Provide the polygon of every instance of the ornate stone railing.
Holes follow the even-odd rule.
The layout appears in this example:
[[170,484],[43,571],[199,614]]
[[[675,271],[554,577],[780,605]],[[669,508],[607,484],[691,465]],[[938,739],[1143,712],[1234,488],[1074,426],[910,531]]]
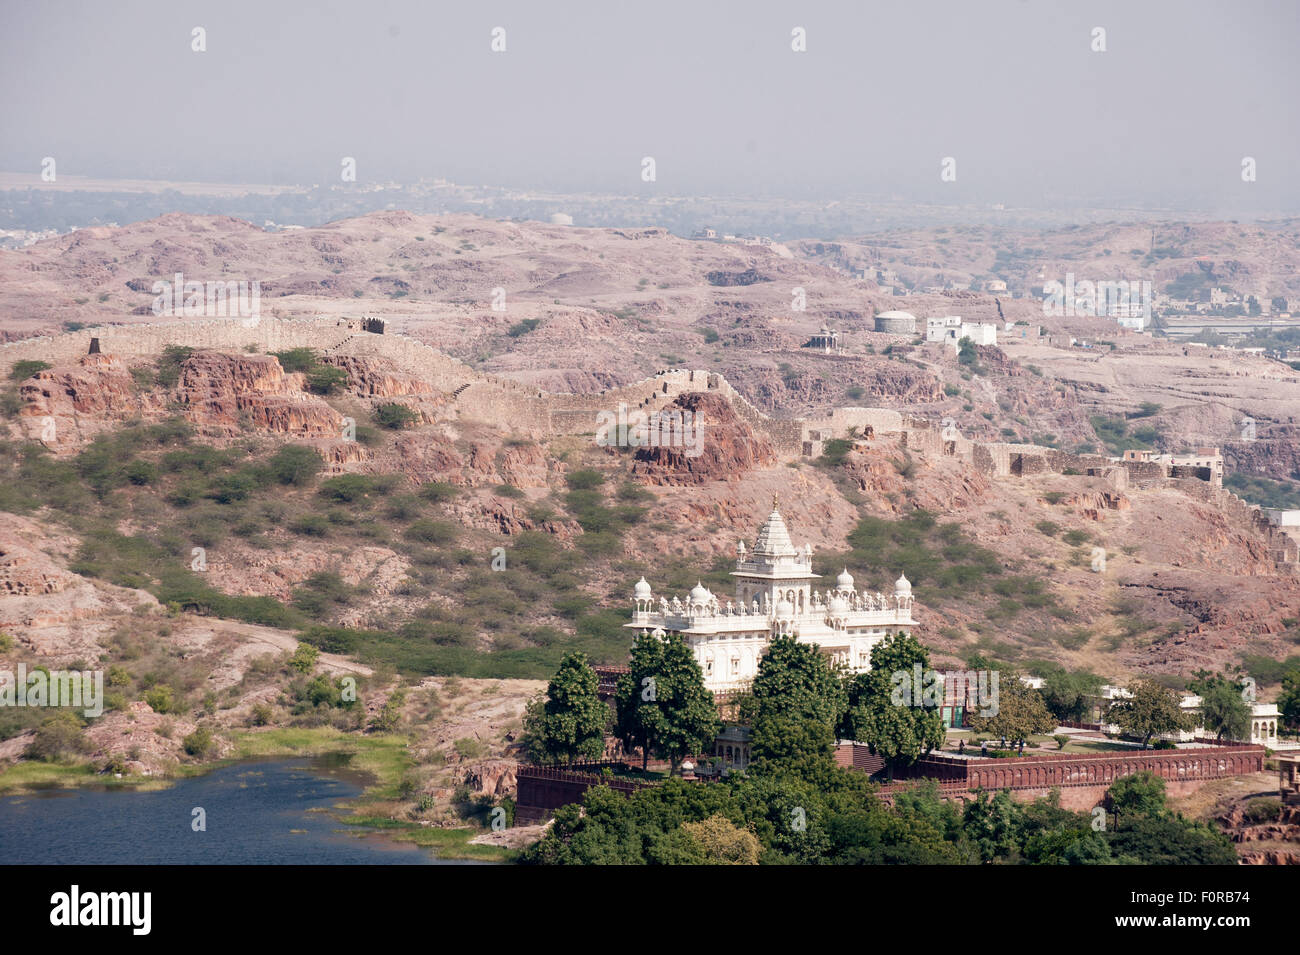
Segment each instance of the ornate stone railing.
[[[738,607],[733,613],[695,613],[685,610],[679,612],[633,611],[631,624],[649,629],[660,627],[666,630],[705,628],[721,631],[744,632],[771,626],[775,618],[771,612],[741,612]],[[901,625],[917,625],[912,617],[910,606],[895,606],[876,610],[851,610],[837,616],[849,627]],[[817,625],[829,625],[827,612],[824,608],[817,611],[795,614],[791,619],[795,630],[802,624]]]

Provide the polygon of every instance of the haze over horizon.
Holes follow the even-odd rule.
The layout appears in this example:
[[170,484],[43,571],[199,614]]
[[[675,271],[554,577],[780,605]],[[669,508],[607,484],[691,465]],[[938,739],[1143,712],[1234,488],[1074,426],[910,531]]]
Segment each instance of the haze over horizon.
[[[467,185],[644,196],[717,195],[827,200],[883,195],[924,204],[1002,203],[1030,207],[1168,208],[1224,218],[1300,214],[1300,145],[1292,96],[1300,84],[1300,6],[1278,0],[1235,5],[1215,0],[1089,5],[1024,3],[894,5],[872,10],[774,3],[658,4],[648,10],[588,6],[579,10],[500,2],[481,9],[398,2],[367,5],[325,3],[311,17],[249,3],[67,3],[52,14],[7,0],[0,9],[0,169],[38,172],[43,156],[56,157],[59,175],[215,182],[329,185],[339,183],[342,157],[355,157],[358,184],[442,177]],[[791,50],[793,28],[806,29],[807,52]],[[956,159],[956,181],[939,177],[944,156]],[[192,28],[206,30],[206,52],[191,50]],[[1243,157],[1257,161],[1257,181],[1242,181]],[[506,51],[491,51],[493,27],[506,30]],[[655,157],[656,182],[640,179],[645,156]],[[1091,50],[1094,27],[1106,29],[1106,52]]]

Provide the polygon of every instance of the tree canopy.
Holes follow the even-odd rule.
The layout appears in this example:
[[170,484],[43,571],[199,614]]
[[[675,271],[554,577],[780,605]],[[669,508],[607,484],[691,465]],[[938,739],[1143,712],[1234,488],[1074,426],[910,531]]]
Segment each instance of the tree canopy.
[[588,663],[584,654],[576,651],[564,657],[544,696],[529,703],[525,714],[523,743],[531,758],[538,763],[572,763],[579,759],[598,759],[604,752],[605,731],[610,719],[608,707],[598,698],[598,676]]
[[1062,809],[1057,792],[1024,805],[1005,793],[980,793],[963,809],[941,797],[937,784],[928,780],[895,793],[892,807],[875,796],[875,786],[862,774],[835,767],[816,784],[789,774],[777,777],[758,772],[702,786],[675,779],[623,796],[602,785],[588,790],[581,803],[560,808],[544,838],[524,852],[524,863],[630,865],[767,864],[1231,864],[1236,858],[1227,836],[1168,811],[1162,790],[1139,774],[1120,795],[1119,825],[1107,826],[1093,814]]
[[811,719],[834,729],[846,705],[845,693],[841,678],[826,655],[815,646],[800,642],[792,637],[775,637],[763,655],[748,698],[742,702],[742,716],[753,721],[766,714],[780,714],[796,720]]
[[1115,723],[1127,734],[1140,738],[1145,747],[1155,735],[1175,732],[1187,728],[1189,721],[1182,710],[1178,694],[1151,680],[1138,680],[1129,689],[1132,698],[1113,701],[1108,710],[1108,719]]
[[1279,709],[1285,725],[1293,729],[1300,728],[1300,670],[1292,670],[1284,675],[1281,682],[1282,690],[1278,700]]
[[1248,740],[1250,736],[1251,718],[1251,708],[1246,699],[1248,686],[1239,675],[1226,672],[1216,674],[1202,669],[1193,675],[1197,678],[1188,687],[1201,697],[1201,722],[1207,731],[1215,733],[1217,739]]
[[[843,737],[866,744],[872,752],[885,759],[890,779],[897,768],[908,765],[942,744],[946,736],[939,707],[942,702],[942,687],[927,697],[923,687],[913,686],[918,676],[922,682],[934,682],[928,652],[914,637],[900,632],[886,638],[872,649],[871,669],[848,680],[846,705],[840,728]],[[910,689],[905,695],[897,692],[903,683]]]
[[1062,668],[1048,673],[1045,678],[1042,693],[1046,706],[1058,721],[1082,722],[1089,714],[1090,698],[1096,695],[1105,681],[1101,676],[1087,671],[1070,672]]
[[971,713],[970,724],[974,730],[1016,743],[1024,741],[1034,734],[1050,733],[1057,725],[1056,717],[1048,709],[1042,694],[1022,681],[1015,670],[1003,670],[1000,675],[996,697],[988,708],[991,712],[984,716],[984,707]]
[[641,748],[644,768],[650,755],[668,760],[673,773],[687,756],[710,749],[721,728],[713,696],[704,685],[703,674],[691,650],[678,633],[668,633],[661,637],[652,633],[637,637],[632,649],[629,672],[620,676],[615,689],[616,716],[614,733],[628,749]]

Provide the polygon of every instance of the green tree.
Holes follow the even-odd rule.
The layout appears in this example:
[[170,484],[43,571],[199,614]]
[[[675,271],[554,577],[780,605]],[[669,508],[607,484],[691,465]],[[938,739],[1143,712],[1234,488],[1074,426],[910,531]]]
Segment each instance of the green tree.
[[1104,679],[1096,674],[1086,671],[1070,672],[1060,668],[1050,673],[1045,677],[1042,695],[1048,709],[1058,721],[1081,722],[1089,715],[1090,698],[1095,696],[1104,683]]
[[420,422],[420,416],[417,412],[403,404],[392,402],[379,405],[374,412],[374,416],[376,423],[383,427],[395,430],[399,430],[414,426]]
[[1132,698],[1113,701],[1108,710],[1107,719],[1117,724],[1124,733],[1141,739],[1145,749],[1154,735],[1176,732],[1187,728],[1188,720],[1181,708],[1179,695],[1151,680],[1138,680],[1129,688]]
[[998,693],[991,706],[972,711],[970,723],[975,731],[992,735],[1015,743],[1024,741],[1034,734],[1050,733],[1057,725],[1056,719],[1047,707],[1042,694],[1022,681],[1019,674],[1013,670],[1003,670],[1000,675]]
[[156,360],[156,380],[159,386],[169,388],[175,386],[179,379],[181,368],[194,352],[193,348],[189,346],[166,345],[163,349],[162,355]]
[[988,862],[1000,857],[1010,857],[1018,854],[1022,834],[1021,811],[1013,799],[1009,790],[1003,790],[994,794],[978,793],[966,806],[963,812],[963,828],[977,848],[983,861]]
[[702,864],[727,865],[757,865],[761,846],[752,832],[738,827],[723,815],[716,814],[698,822],[683,824],[682,829],[699,847]]
[[972,340],[967,337],[963,337],[958,344],[958,349],[957,353],[959,363],[965,366],[969,367],[978,372],[978,352]]
[[15,381],[22,381],[42,371],[52,367],[49,363],[39,360],[24,359],[15,362],[10,371],[10,378]]
[[1164,779],[1149,772],[1144,771],[1120,778],[1113,783],[1107,794],[1107,803],[1112,811],[1123,818],[1132,815],[1154,816],[1166,812],[1166,788]]
[[394,732],[401,723],[402,711],[406,698],[405,689],[398,688],[391,693],[378,713],[369,722],[368,729],[377,732]]
[[1278,701],[1278,706],[1284,722],[1290,728],[1300,728],[1300,669],[1290,671],[1283,676],[1281,683],[1282,688]]
[[752,722],[766,714],[777,714],[797,720],[810,719],[825,724],[832,732],[840,721],[847,704],[847,698],[842,680],[827,657],[816,646],[800,642],[791,637],[776,637],[770,643],[760,662],[749,696],[742,701],[742,717]]
[[1238,675],[1227,673],[1215,674],[1201,669],[1194,674],[1196,678],[1188,687],[1201,697],[1201,723],[1208,731],[1216,733],[1216,739],[1248,740],[1250,736],[1251,718],[1251,709],[1245,698],[1245,686]]
[[[942,702],[942,688],[931,668],[928,651],[912,636],[899,632],[885,639],[872,650],[870,671],[855,676],[848,681],[845,713],[840,725],[841,736],[867,744],[872,752],[885,760],[890,780],[897,768],[911,764],[935,748],[942,746],[946,733],[939,708]],[[915,675],[920,672],[923,686],[915,687]],[[926,686],[931,688],[927,699]]]
[[175,708],[175,702],[172,688],[167,685],[158,685],[145,691],[144,700],[154,712],[161,713],[173,712]]
[[1097,864],[1109,858],[1109,849],[1104,841],[1082,845],[1093,833],[1091,815],[1063,809],[1060,805],[1060,790],[1052,790],[1049,794],[1021,807],[1020,826],[1022,837],[1022,858],[1029,864]]
[[834,758],[835,738],[829,727],[822,721],[764,710],[751,723],[750,770],[778,776],[788,775],[821,784],[835,767]]
[[83,733],[83,723],[75,713],[68,711],[61,711],[46,719],[36,728],[32,742],[26,748],[23,755],[27,758],[53,762],[86,752],[88,745]]
[[1070,845],[1062,855],[1061,860],[1066,865],[1113,865],[1117,863],[1111,853],[1110,845],[1103,833],[1088,831]]
[[662,676],[656,683],[656,694],[664,713],[655,747],[657,755],[668,760],[674,775],[686,756],[711,751],[721,727],[716,704],[712,694],[704,685],[703,673],[691,649],[678,633],[669,633],[665,639]]
[[1109,834],[1111,850],[1117,858],[1149,865],[1237,865],[1239,860],[1233,845],[1226,835],[1204,824],[1165,814],[1156,816],[1138,815],[1121,822],[1119,828]]
[[299,445],[287,445],[280,448],[269,460],[268,467],[274,480],[283,485],[302,486],[308,484],[324,465],[321,456],[315,449]]
[[347,382],[347,374],[342,368],[326,365],[319,365],[306,372],[305,376],[309,390],[316,394],[325,395],[331,394],[343,387]]
[[583,653],[574,651],[563,658],[557,672],[548,684],[545,696],[529,706],[524,724],[524,745],[532,758],[539,763],[559,762],[572,763],[581,758],[596,759],[603,754],[605,731],[609,718],[609,709],[598,697],[599,680]]
[[311,644],[300,642],[287,663],[290,667],[300,673],[305,674],[310,673],[316,666],[319,656],[319,650]]
[[628,749],[640,747],[643,753],[643,769],[651,755],[668,760],[674,774],[686,756],[709,750],[721,727],[712,695],[704,686],[703,675],[693,653],[678,633],[668,633],[661,639],[653,633],[638,637],[632,649],[629,671],[618,679],[615,695],[617,714],[614,733]]
[[211,730],[204,726],[198,726],[194,732],[184,737],[182,743],[184,750],[188,755],[201,759],[208,755],[215,748],[215,742]]
[[300,347],[289,350],[269,353],[278,360],[285,372],[289,373],[310,371],[318,365],[317,353],[313,349],[306,347]]
[[626,750],[641,749],[644,769],[647,765],[652,746],[658,735],[662,721],[662,711],[654,702],[658,674],[662,671],[664,643],[652,633],[643,633],[635,639],[630,653],[629,672],[621,675],[616,682],[615,695],[616,715],[614,733]]

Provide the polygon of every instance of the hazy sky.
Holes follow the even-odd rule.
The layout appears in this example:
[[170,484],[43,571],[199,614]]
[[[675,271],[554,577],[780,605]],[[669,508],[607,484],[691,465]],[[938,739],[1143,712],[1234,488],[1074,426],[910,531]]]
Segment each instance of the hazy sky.
[[[1300,0],[1208,0],[809,2],[386,2],[19,2],[0,0],[0,170],[37,172],[42,156],[55,156],[60,174],[307,184],[338,182],[342,156],[356,157],[359,181],[443,176],[461,183],[632,194],[759,194],[825,198],[889,194],[924,202],[1167,204],[1222,214],[1300,211],[1300,146],[1296,100],[1300,85]],[[1247,155],[1257,160],[1257,182],[1243,183],[1240,163]],[[792,28],[807,29],[807,53],[791,51]],[[942,157],[956,158],[956,182],[940,181]],[[191,51],[191,29],[206,28],[207,52]],[[641,182],[643,156],[656,159],[657,182]],[[1093,27],[1104,27],[1107,52],[1091,51]],[[506,52],[491,52],[491,30],[506,30]]]

